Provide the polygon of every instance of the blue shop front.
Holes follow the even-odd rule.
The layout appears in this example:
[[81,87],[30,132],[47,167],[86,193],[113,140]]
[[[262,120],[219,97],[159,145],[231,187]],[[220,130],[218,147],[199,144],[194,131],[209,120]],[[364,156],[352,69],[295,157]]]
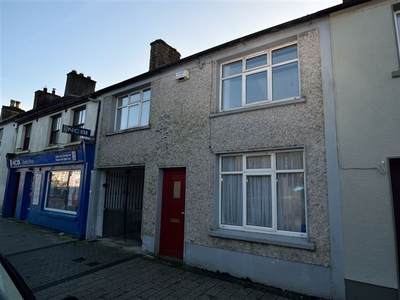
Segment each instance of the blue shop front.
[[80,145],[70,148],[52,152],[45,152],[30,154],[7,154],[8,175],[7,184],[3,206],[3,217],[7,218],[12,217],[16,219],[25,220],[34,224],[72,234],[81,239],[85,238],[86,230],[88,203],[90,190],[91,172],[93,168],[94,154],[94,145],[83,141]]

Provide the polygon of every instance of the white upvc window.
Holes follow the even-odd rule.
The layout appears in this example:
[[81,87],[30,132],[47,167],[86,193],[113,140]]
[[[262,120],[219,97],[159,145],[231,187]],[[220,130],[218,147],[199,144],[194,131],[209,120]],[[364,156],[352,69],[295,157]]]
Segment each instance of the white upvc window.
[[118,130],[125,130],[125,129],[143,126],[147,126],[149,123],[150,101],[151,97],[151,90],[152,89],[148,88],[125,95],[117,98],[116,117],[115,129]]
[[226,229],[303,237],[307,237],[305,182],[304,155],[302,150],[292,150],[279,152],[268,152],[249,154],[224,155],[220,157],[219,216],[219,227]]
[[270,49],[265,51],[250,55],[222,64],[220,71],[221,76],[220,89],[220,110],[222,111],[239,108],[251,105],[281,100],[286,100],[300,97],[299,71],[298,56],[298,48],[297,44],[288,44],[282,47]]
[[395,27],[396,32],[398,48],[399,54],[399,59],[400,57],[400,10],[396,10],[398,11],[394,11],[394,15],[396,28]]

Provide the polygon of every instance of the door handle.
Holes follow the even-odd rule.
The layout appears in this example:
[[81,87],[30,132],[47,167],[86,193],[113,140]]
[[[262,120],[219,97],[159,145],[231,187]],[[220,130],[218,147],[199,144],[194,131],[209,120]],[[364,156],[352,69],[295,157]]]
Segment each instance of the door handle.
[[186,212],[181,212],[182,215],[186,214],[184,213]]

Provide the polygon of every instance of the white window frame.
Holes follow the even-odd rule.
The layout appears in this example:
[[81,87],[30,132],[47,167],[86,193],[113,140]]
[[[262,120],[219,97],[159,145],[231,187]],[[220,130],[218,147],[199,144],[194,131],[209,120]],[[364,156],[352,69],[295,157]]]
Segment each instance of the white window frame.
[[[306,180],[305,167],[305,157],[303,149],[293,149],[284,151],[270,152],[244,153],[239,153],[223,155],[219,156],[219,205],[218,218],[219,228],[240,231],[272,234],[277,235],[300,237],[306,238],[308,234],[307,205]],[[297,232],[278,230],[277,221],[278,217],[276,182],[277,182],[277,174],[284,174],[287,173],[302,173],[304,182],[304,207],[306,232]],[[263,175],[271,176],[272,204],[272,228],[247,225],[246,197],[247,191],[247,187],[246,180],[248,176]],[[243,203],[242,216],[242,226],[222,224],[222,174],[237,174],[242,175],[242,194]],[[287,152],[302,152],[303,160],[303,169],[277,170],[276,167],[276,154],[284,153]],[[267,155],[271,156],[271,168],[261,169],[247,169],[246,166],[247,157],[256,156],[263,156]],[[222,171],[222,159],[225,157],[235,157],[238,156],[242,156],[242,171]]]
[[[115,120],[114,129],[117,131],[122,131],[133,128],[138,128],[148,126],[149,122],[150,115],[151,95],[151,87],[147,87],[142,89],[131,92],[117,97],[116,100]],[[134,106],[138,106],[138,120],[137,124],[132,126],[128,126],[129,122],[129,108]],[[118,115],[119,117],[119,111],[122,111],[123,107],[128,109],[128,113],[126,121],[127,122],[125,127],[122,127],[122,124],[119,124]],[[149,103],[149,110],[146,124],[141,124],[143,109],[143,103]],[[140,93],[140,100],[136,102],[130,103],[129,99],[132,95]],[[127,105],[119,105],[119,100],[124,98],[128,96],[128,101]],[[150,91],[150,98],[144,100],[143,95],[145,91]]]
[[[300,78],[300,65],[298,44],[297,41],[295,42],[288,43],[262,51],[231,60],[225,62],[220,64],[220,74],[219,105],[219,111],[225,111],[239,109],[246,107],[269,103],[274,102],[285,101],[300,98],[301,91]],[[286,98],[273,100],[273,92],[272,83],[273,79],[272,72],[273,68],[293,63],[297,61],[298,79],[298,86],[299,90],[297,96]],[[246,77],[250,75],[267,71],[267,99],[251,103],[246,103]],[[223,108],[223,80],[234,78],[241,76],[242,80],[241,84],[242,86],[242,93],[241,97],[242,103],[241,107],[231,108]],[[276,64],[272,64],[272,52],[294,45],[297,45],[297,58],[289,60]],[[223,67],[238,61],[242,61],[242,72],[231,76],[223,77]],[[263,55],[267,53],[267,64],[262,66],[246,69],[246,60]]]
[[400,60],[400,10],[396,10],[395,12],[394,10],[394,19],[395,29],[397,40],[397,45],[399,58]]

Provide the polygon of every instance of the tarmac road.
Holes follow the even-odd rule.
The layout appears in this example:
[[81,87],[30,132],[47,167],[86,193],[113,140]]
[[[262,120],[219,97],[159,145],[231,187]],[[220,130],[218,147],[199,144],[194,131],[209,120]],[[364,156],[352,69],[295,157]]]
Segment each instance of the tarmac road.
[[17,220],[0,218],[0,251],[15,267],[39,300],[49,299],[60,300],[69,296],[73,296],[79,299],[208,299],[247,299],[279,300],[298,299],[316,299],[268,287],[226,275],[210,272],[185,265],[178,261],[168,260],[144,254],[139,246],[132,243],[101,238],[94,240],[86,240],[82,241],[65,234]]

